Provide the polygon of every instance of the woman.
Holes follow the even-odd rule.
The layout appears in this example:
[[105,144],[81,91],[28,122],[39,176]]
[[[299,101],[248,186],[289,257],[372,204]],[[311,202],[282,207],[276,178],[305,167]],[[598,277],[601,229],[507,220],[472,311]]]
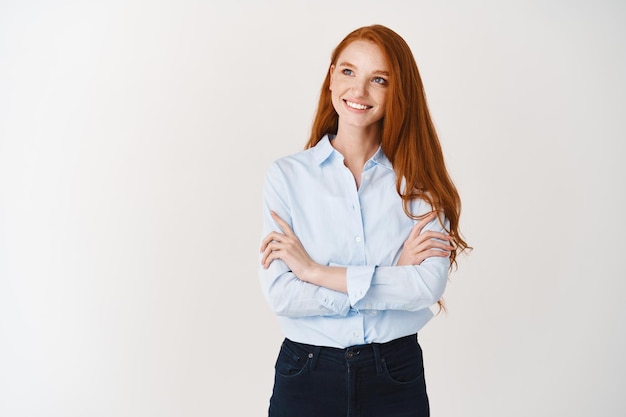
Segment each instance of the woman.
[[455,264],[457,252],[468,248],[459,231],[460,198],[447,172],[438,138],[429,114],[420,76],[410,48],[400,36],[385,26],[375,25],[354,30],[335,48],[322,89],[311,135],[305,150],[274,162],[267,171],[264,189],[264,217],[260,275],[262,288],[285,336],[275,367],[275,381],[269,409],[269,416],[326,416],[426,416],[430,414],[417,332],[434,316],[429,307],[441,301],[451,266]]

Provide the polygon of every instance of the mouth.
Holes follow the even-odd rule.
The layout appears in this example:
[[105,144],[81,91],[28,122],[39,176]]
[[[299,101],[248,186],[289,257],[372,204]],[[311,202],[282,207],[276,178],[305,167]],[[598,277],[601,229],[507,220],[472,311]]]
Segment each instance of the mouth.
[[372,108],[374,106],[370,106],[353,102],[343,99],[344,103],[346,103],[347,106],[353,109],[360,110],[367,110]]

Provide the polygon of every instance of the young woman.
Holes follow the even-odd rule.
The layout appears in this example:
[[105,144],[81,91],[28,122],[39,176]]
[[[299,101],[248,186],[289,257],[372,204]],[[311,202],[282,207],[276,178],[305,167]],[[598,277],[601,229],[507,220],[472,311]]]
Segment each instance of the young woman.
[[285,337],[275,367],[275,381],[268,414],[273,417],[429,416],[429,406],[417,333],[433,316],[430,307],[441,302],[451,266],[455,264],[457,253],[468,248],[459,231],[460,198],[446,170],[439,141],[430,117],[419,72],[409,46],[397,33],[379,24],[356,29],[340,42],[332,54],[329,70],[323,84],[311,136],[304,151],[277,160],[268,168],[264,188],[264,214],[260,277],[263,292],[275,314]]

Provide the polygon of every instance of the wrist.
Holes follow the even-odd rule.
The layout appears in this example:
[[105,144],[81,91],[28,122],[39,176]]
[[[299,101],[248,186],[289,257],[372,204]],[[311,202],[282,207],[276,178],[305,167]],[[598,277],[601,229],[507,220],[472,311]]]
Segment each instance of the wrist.
[[304,270],[302,275],[301,280],[312,284],[319,285],[319,280],[322,275],[321,270],[323,266],[319,264],[313,262]]
[[308,268],[303,280],[314,285],[345,293],[347,293],[347,268],[339,266],[328,266],[319,264],[315,264]]

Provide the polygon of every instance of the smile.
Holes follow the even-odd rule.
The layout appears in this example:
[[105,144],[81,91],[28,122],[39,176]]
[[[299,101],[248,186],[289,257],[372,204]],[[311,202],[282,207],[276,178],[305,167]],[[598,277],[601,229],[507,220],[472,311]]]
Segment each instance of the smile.
[[348,106],[354,109],[361,110],[366,110],[372,108],[372,106],[369,106],[352,102],[348,101],[349,100],[344,100],[344,101],[347,105]]

